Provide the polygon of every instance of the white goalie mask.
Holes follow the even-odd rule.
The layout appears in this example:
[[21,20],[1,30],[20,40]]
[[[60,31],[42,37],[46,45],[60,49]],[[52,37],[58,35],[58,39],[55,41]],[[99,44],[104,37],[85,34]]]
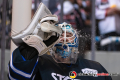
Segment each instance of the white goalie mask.
[[72,64],[76,63],[76,61],[78,57],[78,52],[79,54],[78,49],[78,40],[79,42],[78,38],[77,31],[72,28],[71,24],[68,24],[64,22],[64,23],[57,25],[60,26],[62,28],[63,32],[61,36],[60,35],[60,40],[59,41],[51,50],[51,54],[53,58],[54,58],[56,62],[61,63],[69,63],[67,64],[72,63]]

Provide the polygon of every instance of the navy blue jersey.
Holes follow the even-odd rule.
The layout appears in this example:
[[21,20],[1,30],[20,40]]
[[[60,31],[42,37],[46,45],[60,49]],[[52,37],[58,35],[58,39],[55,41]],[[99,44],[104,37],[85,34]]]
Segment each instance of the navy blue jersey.
[[[21,54],[19,50],[19,48],[17,48],[17,50],[16,48],[12,54],[11,59],[8,65],[9,67],[9,79],[11,80],[112,80],[110,76],[82,76],[79,74],[85,73],[83,74],[96,73],[107,73],[107,72],[103,66],[99,63],[97,62],[84,59],[78,59],[76,63],[77,64],[70,64],[56,63],[52,57],[48,55],[44,55],[39,57],[37,56],[36,56],[29,60],[26,60]],[[71,74],[71,72],[75,71],[77,75]],[[72,75],[73,77],[71,77]],[[72,78],[74,77],[74,79]]]

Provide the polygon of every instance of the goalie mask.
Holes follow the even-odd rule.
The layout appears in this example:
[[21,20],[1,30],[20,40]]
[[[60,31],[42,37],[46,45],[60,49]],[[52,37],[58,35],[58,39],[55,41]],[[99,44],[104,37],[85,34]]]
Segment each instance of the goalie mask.
[[60,40],[59,41],[51,50],[52,57],[54,58],[56,62],[61,63],[74,63],[72,64],[76,63],[76,62],[78,55],[79,51],[78,53],[78,40],[79,42],[78,37],[76,30],[73,29],[71,25],[64,22],[63,24],[59,24],[58,26],[60,26],[62,28],[63,32],[61,36],[60,35]]

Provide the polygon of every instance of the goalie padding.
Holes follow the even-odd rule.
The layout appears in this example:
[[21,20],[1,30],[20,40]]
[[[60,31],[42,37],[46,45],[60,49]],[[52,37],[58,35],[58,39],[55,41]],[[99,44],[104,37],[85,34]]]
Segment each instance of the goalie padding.
[[[49,15],[53,15],[51,13],[47,7],[42,3],[41,2],[37,10],[30,23],[25,29],[17,33],[12,33],[13,35],[11,37],[13,42],[18,46],[22,43],[23,43],[22,38],[28,35],[33,34],[33,32],[35,29],[36,27],[37,29],[37,26],[41,19],[43,19],[44,22],[46,20],[42,18],[44,18]],[[54,20],[56,22],[57,21],[57,17],[51,19]],[[12,32],[17,32],[13,30],[12,30]],[[47,18],[49,20],[52,18]],[[50,16],[52,17],[54,16]],[[42,21],[41,20],[41,22],[42,22]]]

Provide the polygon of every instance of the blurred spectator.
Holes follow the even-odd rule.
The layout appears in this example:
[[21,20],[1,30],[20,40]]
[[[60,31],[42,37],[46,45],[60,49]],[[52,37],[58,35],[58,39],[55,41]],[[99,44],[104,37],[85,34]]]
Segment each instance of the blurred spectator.
[[84,23],[84,27],[83,25],[82,30],[83,31],[82,34],[85,35],[90,36],[91,34],[91,4],[90,0],[76,0],[76,2],[78,5],[79,6],[78,9],[76,7],[77,11],[78,12],[79,12],[81,16]]
[[[99,20],[98,25],[100,33],[100,35],[102,39],[103,40],[108,37],[111,36],[120,36],[120,0],[96,0],[96,19],[97,19]],[[118,47],[120,47],[120,43],[119,45],[117,42],[117,46],[115,42],[112,43],[108,44],[102,47],[102,50],[109,50],[111,51],[120,50],[120,48],[118,50]],[[114,45],[114,49],[112,48]]]
[[[81,30],[82,26],[83,28],[84,23],[81,17],[81,14],[80,13],[76,11],[75,6],[75,0],[66,0],[65,2],[64,0],[63,7],[63,13],[64,17],[63,15],[63,20],[68,23],[72,24],[73,28],[79,30]],[[61,6],[59,3],[58,7],[58,11],[54,14],[58,15],[58,16],[60,20],[60,16]]]
[[83,43],[81,44],[80,45],[80,52],[81,50],[84,54],[84,52],[91,49],[91,4],[90,0],[75,0],[78,6],[77,8],[77,6],[75,7],[77,12],[81,15],[83,26],[79,29],[81,30],[80,35],[81,33],[82,37],[80,37],[80,43]]
[[58,0],[49,0],[49,4],[48,7],[52,14],[54,14],[58,9],[57,8]]
[[85,0],[86,6],[84,7],[85,15],[85,20],[84,18],[85,22],[85,26],[87,29],[86,33],[90,35],[91,35],[91,4],[90,0]]

